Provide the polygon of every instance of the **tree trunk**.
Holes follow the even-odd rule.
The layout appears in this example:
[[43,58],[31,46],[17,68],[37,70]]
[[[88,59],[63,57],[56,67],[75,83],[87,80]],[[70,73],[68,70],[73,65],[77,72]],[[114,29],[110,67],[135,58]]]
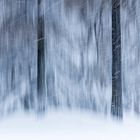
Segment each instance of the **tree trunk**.
[[38,0],[38,15],[37,36],[38,41],[37,56],[37,89],[38,99],[39,111],[43,111],[45,108],[45,55],[44,40],[44,14],[42,12],[43,10],[42,9],[43,3],[42,5],[43,0]]
[[122,87],[121,70],[121,34],[120,17],[120,0],[112,0],[112,100],[111,111],[112,115],[118,117],[118,118],[122,118],[123,117],[122,108]]

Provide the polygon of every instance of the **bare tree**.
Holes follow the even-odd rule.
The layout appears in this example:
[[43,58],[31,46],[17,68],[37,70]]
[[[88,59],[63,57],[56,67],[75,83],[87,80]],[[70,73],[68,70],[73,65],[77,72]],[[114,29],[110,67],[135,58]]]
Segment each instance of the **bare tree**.
[[37,89],[38,99],[39,111],[41,111],[45,109],[45,55],[44,38],[44,16],[42,8],[43,8],[43,0],[38,0],[38,15],[37,32],[38,45],[37,52]]
[[118,118],[122,118],[123,117],[122,108],[122,86],[121,69],[121,34],[120,17],[120,0],[112,0],[112,100],[111,111],[112,115],[118,117]]

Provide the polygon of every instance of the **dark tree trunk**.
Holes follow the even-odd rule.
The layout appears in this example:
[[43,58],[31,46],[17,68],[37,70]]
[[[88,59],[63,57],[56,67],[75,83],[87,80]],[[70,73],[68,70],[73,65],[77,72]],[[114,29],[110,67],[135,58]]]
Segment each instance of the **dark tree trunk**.
[[45,108],[45,55],[44,40],[44,14],[41,12],[43,11],[42,9],[43,7],[41,6],[43,1],[44,0],[38,0],[38,15],[37,34],[38,43],[37,54],[38,52],[37,57],[37,89],[38,99],[39,111],[43,111]]
[[120,18],[120,0],[112,0],[112,100],[111,111],[112,115],[118,117],[118,118],[122,118],[123,117],[122,108],[122,87],[121,70],[121,35]]

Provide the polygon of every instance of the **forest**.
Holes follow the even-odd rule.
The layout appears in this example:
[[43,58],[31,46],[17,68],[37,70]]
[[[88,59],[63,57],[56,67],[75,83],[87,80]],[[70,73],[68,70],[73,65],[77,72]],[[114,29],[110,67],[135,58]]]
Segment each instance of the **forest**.
[[0,111],[1,115],[4,115],[22,110],[26,112],[34,112],[38,114],[41,113],[46,112],[51,109],[74,109],[87,110],[107,115],[107,116],[111,114],[119,118],[122,118],[124,113],[129,112],[133,112],[139,115],[140,113],[140,88],[139,84],[140,80],[140,63],[139,65],[140,53],[139,39],[140,23],[139,8],[140,4],[140,0],[85,0],[0,0],[0,86]]
[[0,0],[0,140],[81,140],[139,140],[140,120],[140,27],[140,0]]

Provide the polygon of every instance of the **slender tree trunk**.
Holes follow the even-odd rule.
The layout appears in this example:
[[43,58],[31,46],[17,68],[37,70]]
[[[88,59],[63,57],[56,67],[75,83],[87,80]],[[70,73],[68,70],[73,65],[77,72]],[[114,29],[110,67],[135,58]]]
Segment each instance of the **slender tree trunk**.
[[44,14],[41,12],[43,11],[42,9],[43,7],[41,6],[43,1],[44,0],[38,0],[38,22],[37,29],[38,27],[37,32],[38,43],[37,54],[37,87],[38,99],[39,111],[41,111],[45,109],[45,55],[44,40]]
[[121,34],[120,17],[120,0],[112,0],[112,100],[111,111],[112,115],[118,117],[118,118],[122,118],[123,117],[122,108],[122,87],[121,70]]

